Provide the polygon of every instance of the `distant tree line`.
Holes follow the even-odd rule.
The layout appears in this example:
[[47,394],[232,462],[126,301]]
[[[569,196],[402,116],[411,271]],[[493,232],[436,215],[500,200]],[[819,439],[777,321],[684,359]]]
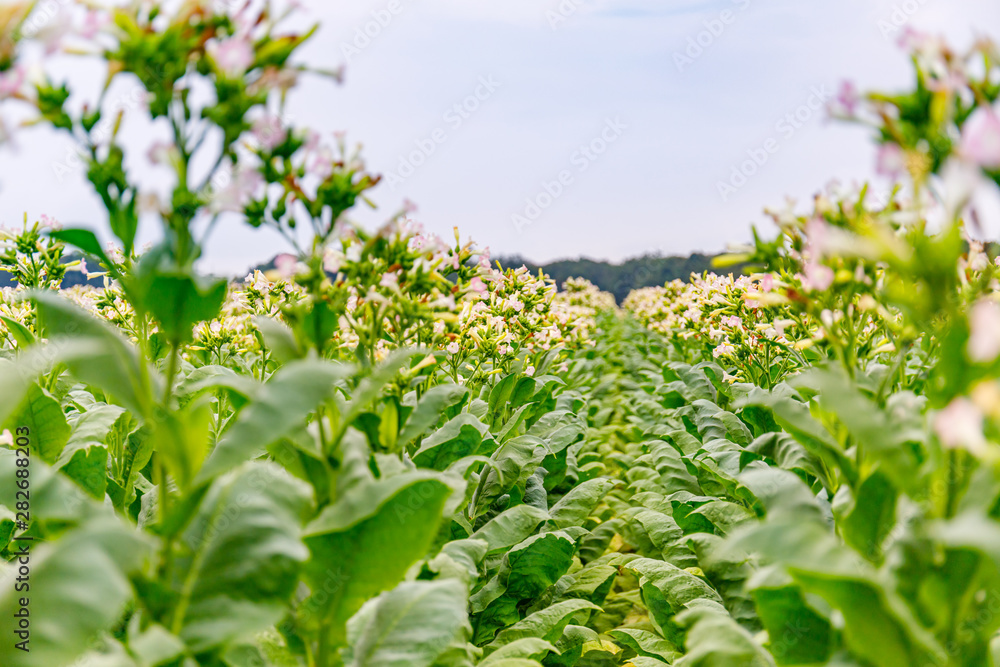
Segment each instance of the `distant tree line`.
[[[619,305],[633,289],[644,287],[659,286],[676,279],[688,281],[692,273],[698,274],[713,270],[712,261],[714,256],[697,253],[688,256],[664,256],[652,254],[630,259],[618,264],[588,259],[562,260],[544,264],[536,264],[517,255],[496,258],[503,267],[517,267],[523,265],[536,273],[539,268],[554,279],[560,287],[568,277],[581,277],[587,279],[605,291],[612,292]],[[740,273],[739,267],[726,268],[725,273]]]

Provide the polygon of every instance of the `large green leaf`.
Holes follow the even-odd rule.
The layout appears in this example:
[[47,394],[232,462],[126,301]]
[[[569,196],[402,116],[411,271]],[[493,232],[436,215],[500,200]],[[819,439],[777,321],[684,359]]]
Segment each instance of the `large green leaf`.
[[733,620],[720,608],[710,604],[693,604],[678,617],[678,623],[687,627],[687,632],[685,645],[686,654],[674,663],[678,667],[726,667],[738,665],[742,667],[774,667],[775,663],[771,655],[753,640],[753,637]]
[[587,601],[577,599],[559,602],[533,613],[522,620],[500,631],[494,640],[488,644],[485,650],[489,654],[516,641],[526,638],[538,638],[550,642],[554,642],[560,638],[565,627],[577,616],[586,617],[593,611],[600,611],[601,608]]
[[[17,590],[15,582],[20,565],[16,562],[4,567],[0,592],[0,632],[5,638],[0,644],[0,662],[6,667],[63,667],[72,663],[90,647],[95,637],[118,622],[127,602],[133,595],[128,576],[137,571],[150,551],[149,544],[136,533],[115,518],[105,516],[91,521],[53,542],[14,542],[13,551],[19,553],[22,545],[28,548],[27,583],[30,587]],[[29,617],[30,635],[17,637],[20,619],[16,614],[25,614]],[[15,644],[30,637],[26,645],[30,652],[19,650]],[[22,598],[30,601],[27,607],[21,607]]]
[[497,574],[470,599],[470,609],[476,615],[474,643],[482,643],[492,638],[497,629],[507,626],[520,620],[519,604],[523,601],[536,599],[569,570],[576,549],[574,541],[565,533],[555,532],[532,536],[510,550],[504,557]]
[[351,487],[333,504],[324,509],[306,528],[306,543],[312,555],[303,573],[313,592],[299,609],[299,623],[309,634],[334,647],[346,643],[346,622],[368,599],[398,584],[412,564],[426,556],[441,523],[444,504],[452,489],[447,483],[430,473],[414,472],[379,481],[361,481]]
[[368,603],[348,623],[348,647],[345,653],[345,664],[350,667],[426,667],[432,664],[468,622],[466,611],[466,591],[463,583],[452,578],[438,581],[420,581],[404,583]]
[[32,384],[27,388],[27,393],[20,405],[3,426],[12,432],[28,438],[30,448],[49,464],[55,463],[67,442],[70,434],[70,429],[62,407],[56,399],[36,384]]
[[224,279],[198,275],[188,266],[178,266],[168,255],[169,251],[166,244],[161,244],[143,255],[133,273],[126,282],[126,287],[137,308],[153,317],[168,340],[183,343],[192,339],[194,325],[200,322],[213,319],[218,315],[225,300],[229,283]]
[[708,583],[689,572],[664,562],[646,558],[623,559],[619,566],[633,572],[639,576],[639,587],[643,602],[649,610],[651,620],[661,635],[677,645],[683,643],[683,633],[678,626],[675,617],[686,609],[690,602],[705,600],[715,604],[722,610],[722,599]]
[[51,360],[63,362],[77,378],[102,390],[138,416],[150,417],[161,380],[155,370],[140,357],[134,347],[112,326],[96,318],[68,300],[48,292],[32,292],[42,328],[50,344],[42,350]]
[[496,443],[489,431],[488,426],[470,413],[462,413],[447,422],[439,429],[424,439],[418,451],[413,454],[414,463],[421,467],[439,470],[445,470],[454,462],[466,456],[475,455],[491,455],[496,448]]
[[216,480],[208,490],[189,525],[183,533],[175,560],[173,587],[176,596],[167,626],[194,651],[202,651],[248,637],[276,622],[287,610],[288,601],[298,582],[300,566],[309,556],[301,537],[301,518],[308,506],[308,487],[293,478],[275,464],[255,462],[246,464]]
[[595,509],[605,495],[620,482],[606,478],[596,478],[582,483],[571,490],[549,509],[553,524],[558,528],[566,528],[570,526],[582,525],[584,521]]
[[467,388],[461,385],[443,384],[429,389],[416,404],[399,434],[396,445],[398,449],[404,450],[416,439],[425,434],[427,430],[434,426],[445,412],[453,409],[464,402],[468,396],[469,392]]
[[255,399],[241,411],[237,420],[226,432],[197,475],[196,483],[205,482],[243,462],[263,455],[268,446],[301,425],[314,410],[332,395],[334,383],[346,377],[350,371],[349,367],[318,360],[300,360],[288,364],[280,369],[260,388]]

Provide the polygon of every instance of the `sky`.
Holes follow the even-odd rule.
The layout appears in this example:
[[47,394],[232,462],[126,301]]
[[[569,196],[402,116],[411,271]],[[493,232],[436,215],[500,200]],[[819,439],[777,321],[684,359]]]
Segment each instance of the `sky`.
[[[412,218],[448,238],[455,226],[497,255],[518,254],[537,262],[580,257],[617,261],[647,253],[716,252],[749,239],[750,224],[768,225],[762,211],[793,197],[804,205],[834,178],[846,184],[873,178],[874,152],[867,129],[828,120],[822,106],[845,79],[864,89],[892,90],[910,85],[911,66],[896,42],[904,27],[945,35],[959,49],[978,36],[1000,37],[1000,3],[991,0],[354,0],[302,0],[311,17],[322,24],[317,36],[301,51],[301,60],[319,67],[345,67],[343,84],[308,76],[289,99],[287,117],[323,132],[346,131],[348,141],[361,143],[368,168],[384,179],[370,194],[378,209],[358,211],[352,218],[371,228],[395,214],[407,199],[418,207]],[[0,224],[16,225],[24,212],[100,229],[101,206],[69,159],[72,144],[46,130],[33,129],[19,133],[18,152],[0,151]],[[234,218],[222,221],[210,239],[201,265],[211,272],[235,274],[288,248],[275,232],[250,229]],[[75,63],[62,70],[74,82],[97,81],[92,72]],[[156,130],[134,129],[130,137],[140,146],[152,144]],[[155,239],[155,224],[143,221],[142,238]],[[732,173],[742,167],[753,174],[743,180]],[[143,177],[155,188],[158,176],[151,171]]]

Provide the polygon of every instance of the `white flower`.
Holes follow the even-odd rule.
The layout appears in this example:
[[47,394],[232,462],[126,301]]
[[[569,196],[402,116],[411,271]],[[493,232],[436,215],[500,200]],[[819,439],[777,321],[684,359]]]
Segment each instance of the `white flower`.
[[453,355],[458,353],[460,350],[460,345],[456,342],[452,342],[445,348],[449,353]]
[[970,335],[967,346],[967,352],[970,360],[979,363],[988,363],[994,361],[1000,354],[1000,304],[990,300],[981,300],[974,305],[969,315]]
[[398,288],[398,275],[394,272],[387,272],[382,275],[379,285],[391,289]]
[[324,258],[324,266],[325,270],[331,273],[338,273],[345,259],[345,255],[339,251],[328,249]]
[[13,446],[14,442],[13,436],[10,431],[5,429],[0,434],[0,446],[4,446],[9,447]]
[[980,456],[985,453],[987,444],[983,432],[984,415],[979,408],[969,400],[963,397],[955,398],[944,410],[938,413],[934,420],[934,430],[944,447],[951,449],[964,449],[975,455]]

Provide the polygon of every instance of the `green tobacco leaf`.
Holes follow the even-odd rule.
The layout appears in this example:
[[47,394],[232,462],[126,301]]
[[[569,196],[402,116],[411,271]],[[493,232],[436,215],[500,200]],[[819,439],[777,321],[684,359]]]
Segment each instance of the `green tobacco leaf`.
[[[47,365],[38,355],[39,348],[34,348],[26,353],[17,363],[4,359],[0,359],[0,424],[5,424],[13,413],[19,408],[35,379]],[[30,362],[26,363],[25,356],[29,357]]]
[[323,641],[340,647],[346,642],[346,622],[368,599],[398,584],[412,564],[426,556],[441,523],[444,503],[452,491],[449,485],[429,473],[413,472],[380,481],[363,481],[353,486],[323,511],[306,529],[306,543],[312,555],[305,569],[305,577],[314,594],[302,604],[307,613],[300,614],[300,623],[314,636],[326,633]]
[[739,665],[749,667],[774,667],[775,663],[771,655],[755,642],[750,634],[738,624],[720,607],[709,604],[693,604],[677,617],[678,623],[687,627],[686,644],[687,653],[674,663],[677,667],[719,667],[731,665]]
[[243,462],[262,455],[268,446],[301,425],[306,419],[333,391],[334,384],[351,373],[349,367],[318,360],[301,360],[282,367],[259,390],[255,399],[241,411],[236,421],[226,432],[197,475],[196,483],[203,483]]
[[768,632],[768,648],[780,665],[823,664],[830,658],[835,647],[836,633],[830,621],[809,605],[802,591],[791,578],[776,571],[772,568],[763,569],[747,583],[755,602],[760,618]]
[[257,395],[261,385],[251,377],[238,374],[232,370],[223,366],[213,365],[209,365],[196,368],[180,382],[176,390],[177,396],[191,399],[204,392],[222,389],[227,391],[237,410]]
[[574,541],[565,533],[555,532],[532,536],[510,550],[504,557],[497,574],[470,598],[470,609],[476,616],[476,632],[472,642],[480,644],[492,638],[497,629],[507,626],[520,620],[519,602],[536,599],[566,573],[570,566],[576,549]]
[[479,663],[480,667],[501,667],[505,665],[512,667],[511,660],[519,660],[523,664],[539,664],[532,657],[540,657],[548,653],[559,653],[552,643],[539,638],[527,637],[511,642],[495,651]]
[[374,666],[429,667],[445,650],[461,629],[468,624],[466,609],[466,589],[462,582],[452,579],[436,581],[418,581],[405,583],[369,602],[348,624],[348,647],[345,651],[345,665],[352,667]]
[[496,448],[496,443],[489,431],[488,426],[469,413],[462,413],[449,421],[423,441],[419,450],[413,454],[413,462],[420,467],[444,471],[453,463],[466,456],[475,455],[491,455]]
[[[17,409],[3,426],[12,432],[28,437],[30,448],[49,464],[55,463],[66,444],[70,434],[70,429],[62,407],[59,402],[36,384],[31,384],[27,390],[27,394]],[[16,430],[23,427],[28,429],[27,433]]]
[[167,256],[168,250],[165,244],[161,244],[142,256],[131,279],[126,281],[127,290],[138,308],[152,316],[169,341],[183,343],[192,340],[194,326],[200,322],[213,319],[218,315],[225,300],[229,284],[224,278],[212,278],[194,274],[190,268],[175,265]]
[[292,331],[284,324],[273,318],[260,316],[253,316],[252,321],[259,330],[264,339],[264,343],[273,358],[282,364],[305,357],[305,353]]
[[549,606],[530,615],[498,633],[495,639],[485,647],[487,654],[491,654],[497,650],[516,641],[526,638],[538,638],[550,642],[555,642],[561,637],[564,629],[576,616],[587,617],[591,611],[601,611],[600,607],[584,600],[567,600]]
[[834,498],[833,511],[838,520],[838,526],[845,541],[865,557],[874,562],[880,562],[882,555],[882,543],[891,532],[896,520],[896,507],[898,492],[889,477],[879,469],[864,479],[858,489],[856,498],[852,497],[850,489],[845,486]]
[[[79,486],[40,461],[36,460],[30,465],[30,492],[31,534],[36,536],[40,533],[53,538],[66,530],[103,512],[102,507],[89,498]],[[16,480],[18,455],[13,450],[0,449],[0,479]],[[18,501],[24,499],[15,495],[19,490],[15,484],[0,484],[0,506],[15,508]]]
[[10,334],[14,339],[18,347],[24,349],[34,344],[35,338],[31,331],[21,323],[8,317],[0,315],[0,320]]
[[155,397],[162,382],[155,370],[142,360],[133,346],[112,326],[97,319],[68,300],[51,293],[38,291],[31,294],[37,306],[42,329],[51,342],[45,349],[53,360],[63,362],[73,375],[85,382],[101,389],[138,416],[150,417]]
[[201,399],[188,404],[182,409],[165,413],[153,428],[151,435],[153,449],[161,455],[169,472],[182,491],[189,488],[201,468],[209,449],[213,414],[211,406],[207,400]]
[[623,628],[609,631],[608,635],[623,646],[632,649],[640,656],[658,659],[669,664],[681,655],[675,646],[670,642],[654,633],[645,630],[629,628]]
[[491,503],[502,495],[509,492],[520,483],[526,482],[544,457],[546,451],[543,442],[535,436],[520,436],[503,443],[491,456],[496,466],[483,473],[484,477],[475,499],[475,507],[477,517]]
[[333,442],[338,442],[343,435],[352,424],[379,396],[386,384],[392,381],[396,376],[420,350],[405,349],[392,352],[386,360],[358,385],[341,417],[339,430],[334,434]]
[[72,425],[73,432],[54,467],[61,470],[80,485],[88,494],[99,500],[103,499],[108,485],[108,476],[107,472],[108,452],[107,444],[112,430],[118,420],[126,411],[121,407],[104,404],[96,404],[85,412],[79,415]]
[[435,425],[445,411],[463,403],[467,399],[469,391],[465,386],[445,384],[431,388],[422,396],[400,432],[396,445],[398,449],[404,450],[416,439],[424,435],[426,431]]
[[777,392],[768,392],[755,387],[741,405],[763,407],[771,410],[777,423],[797,440],[808,451],[822,459],[828,466],[839,468],[852,485],[856,482],[857,472],[854,464],[845,454],[842,448],[824,427],[812,417],[807,406],[803,403]]
[[893,589],[884,585],[872,566],[830,532],[822,519],[807,520],[794,513],[773,515],[769,510],[769,521],[756,526],[747,525],[734,532],[729,541],[729,547],[741,553],[754,553],[770,562],[782,564],[805,593],[817,595],[841,613],[844,619],[843,637],[854,655],[878,667],[892,667],[919,664],[934,664],[935,656],[943,650],[932,635],[919,623],[905,603]]
[[585,482],[575,487],[550,508],[549,512],[553,525],[557,528],[582,525],[584,521],[594,510],[606,494],[620,482],[607,478],[597,478]]
[[[114,518],[105,516],[87,523],[58,540],[47,543],[19,543],[29,545],[30,589],[16,590],[14,583],[16,563],[5,566],[4,579],[9,583],[0,589],[0,632],[6,638],[0,644],[0,663],[7,667],[62,667],[70,664],[91,647],[94,637],[119,621],[126,604],[133,594],[128,576],[137,570],[150,552],[149,545],[133,530]],[[22,598],[29,598],[30,640],[26,645],[31,652],[16,649],[18,624]]]
[[301,518],[309,504],[308,488],[275,464],[254,462],[246,464],[215,481],[201,502],[193,519],[181,536],[181,548],[175,559],[173,590],[178,595],[169,622],[170,630],[183,639],[191,650],[198,652],[226,644],[264,629],[278,621],[287,611],[287,604],[298,582],[300,565],[309,557],[301,538]]
[[639,575],[639,587],[643,602],[650,612],[650,619],[661,635],[677,645],[683,644],[683,633],[678,626],[675,617],[686,609],[690,602],[704,600],[716,604],[722,609],[722,599],[709,584],[687,571],[664,562],[646,558],[638,558],[630,560],[622,560],[621,567]]
[[520,543],[536,531],[541,524],[550,517],[548,513],[531,505],[517,505],[501,513],[485,524],[470,537],[487,541],[489,552],[508,548]]
[[623,525],[621,533],[626,542],[634,547],[638,553],[651,558],[660,559],[682,569],[697,565],[697,561],[691,550],[684,541],[685,533],[670,515],[653,510],[637,508],[631,508],[622,515]]

